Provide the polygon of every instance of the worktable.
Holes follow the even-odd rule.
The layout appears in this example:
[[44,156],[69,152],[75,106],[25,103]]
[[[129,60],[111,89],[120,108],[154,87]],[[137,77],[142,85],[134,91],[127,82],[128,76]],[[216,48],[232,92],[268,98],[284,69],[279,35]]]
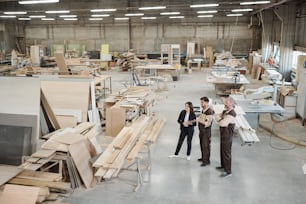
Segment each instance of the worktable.
[[144,72],[144,75],[150,75],[157,76],[159,71],[164,73],[169,71],[171,72],[175,71],[177,75],[179,73],[178,71],[180,68],[180,64],[177,68],[176,65],[162,64],[147,64],[149,65],[139,66],[135,66],[135,70],[139,70]]
[[230,90],[233,89],[238,89],[243,85],[251,83],[246,79],[247,78],[243,75],[240,75],[239,80],[234,80],[236,79],[232,76],[228,76],[218,77],[211,75],[210,74],[207,78],[207,82],[215,85],[215,90],[217,95],[230,95]]
[[243,99],[243,95],[231,95],[231,97],[235,100],[236,104],[242,108],[246,114],[245,113],[245,117],[249,123],[252,128],[257,129],[258,127],[260,114],[266,113],[275,114],[279,114],[281,115],[285,110],[280,105],[273,101],[266,100],[258,101]]

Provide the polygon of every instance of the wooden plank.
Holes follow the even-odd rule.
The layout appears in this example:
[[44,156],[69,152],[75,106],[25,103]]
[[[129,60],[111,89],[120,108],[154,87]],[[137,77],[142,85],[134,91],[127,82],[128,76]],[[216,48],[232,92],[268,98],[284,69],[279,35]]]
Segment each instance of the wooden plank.
[[14,184],[27,185],[32,186],[47,187],[51,188],[56,189],[67,191],[69,191],[71,190],[70,185],[70,183],[60,182],[56,182],[42,181],[29,179],[19,178],[13,178],[7,183]]
[[74,128],[76,134],[77,133],[82,134],[82,135],[87,133],[90,129],[91,129],[96,125],[93,123],[88,122],[84,122],[82,123],[81,123]]
[[60,142],[55,141],[51,138],[42,145],[42,148],[46,149],[50,149],[58,151],[67,152],[68,152],[68,145],[59,143]]
[[5,204],[35,204],[39,194],[39,190],[41,190],[37,187],[31,187],[27,186],[15,185],[8,184],[6,185],[5,185],[3,193],[1,197],[0,198],[0,203]]
[[26,162],[35,163],[39,160],[41,159],[37,157],[38,158],[31,157],[30,158],[26,160]]
[[106,109],[106,135],[111,136],[116,136],[121,130],[124,127],[126,118],[126,112],[124,108],[116,107],[113,106],[113,107]]
[[116,150],[112,152],[112,154],[108,160],[107,163],[111,163],[110,164],[114,162],[114,161],[117,157],[119,155],[120,151],[121,150],[117,149]]
[[62,74],[67,74],[69,73],[67,67],[64,57],[63,53],[54,53],[55,60],[59,69],[59,73]]
[[53,155],[56,151],[54,150],[45,149],[41,149],[31,155],[31,157],[46,158],[47,158]]
[[36,171],[28,170],[23,170],[20,174],[15,177],[20,178],[21,178],[37,180],[44,181],[59,181],[63,178],[62,177],[60,174],[47,172]]
[[75,143],[69,146],[69,151],[74,162],[82,180],[84,183],[86,188],[90,188],[92,183],[94,179],[93,174],[94,176],[93,170],[90,163],[90,159],[91,159],[89,151],[85,142],[83,141],[79,141],[81,142]]
[[82,122],[87,122],[87,114],[89,106],[90,96],[90,82],[68,81],[41,81],[41,89],[50,105],[54,109],[63,109],[82,110]]
[[[132,132],[130,131],[126,134],[124,134],[124,136],[120,138],[120,140],[116,140],[116,143],[113,144],[114,148],[121,149],[122,149],[127,142],[130,138],[132,134]],[[117,139],[117,137],[115,138]],[[120,133],[119,134],[120,136]]]
[[80,141],[85,139],[82,135],[73,133],[66,133],[62,135],[58,135],[52,138],[52,140],[53,140],[60,143],[64,144],[69,145],[76,143],[78,143]]
[[14,177],[23,170],[21,169],[16,166],[4,165],[0,165],[0,186],[4,184],[9,180]]
[[41,101],[44,108],[46,112],[48,117],[52,124],[55,130],[60,129],[60,126],[54,113],[43,91],[41,89]]
[[101,166],[95,174],[95,177],[103,177],[106,173],[107,171],[108,170],[102,167]]
[[77,118],[75,116],[63,115],[56,115],[56,117],[60,126],[60,128],[75,127],[77,124]]

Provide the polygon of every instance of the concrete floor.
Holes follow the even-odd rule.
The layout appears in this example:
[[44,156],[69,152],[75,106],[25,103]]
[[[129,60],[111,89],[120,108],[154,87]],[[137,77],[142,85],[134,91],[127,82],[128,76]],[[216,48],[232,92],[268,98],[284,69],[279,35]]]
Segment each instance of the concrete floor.
[[[232,167],[233,177],[219,178],[220,173],[214,169],[219,165],[219,134],[218,127],[214,124],[212,140],[211,166],[201,167],[197,159],[200,155],[198,132],[197,127],[194,135],[191,161],[186,161],[186,140],[179,155],[183,158],[168,158],[169,155],[174,153],[179,133],[179,127],[176,121],[180,110],[184,108],[184,102],[190,101],[199,106],[199,98],[205,95],[211,97],[216,101],[221,102],[215,95],[213,85],[205,83],[208,70],[204,70],[182,75],[180,81],[169,83],[169,91],[158,93],[159,100],[153,110],[167,117],[167,122],[156,143],[152,145],[152,167],[150,182],[143,185],[137,192],[132,192],[137,178],[136,172],[130,171],[123,171],[118,178],[103,182],[91,190],[77,189],[66,201],[75,204],[127,203],[142,204],[146,203],[171,204],[194,204],[198,203],[221,204],[293,204],[306,203],[306,183],[302,168],[306,158],[306,148],[290,144],[275,137],[270,138],[270,134],[259,128],[257,132],[260,142],[252,146],[241,146],[239,138],[234,138],[232,152],[233,156]],[[305,129],[298,120],[292,120],[289,126],[278,126],[276,130],[289,135],[294,131],[294,135],[301,140],[306,140]],[[115,91],[124,87],[117,82],[123,79],[130,79],[132,74],[112,72],[114,88]],[[277,150],[271,146],[279,148],[294,148],[291,150]],[[264,123],[271,123],[267,117],[263,116]]]

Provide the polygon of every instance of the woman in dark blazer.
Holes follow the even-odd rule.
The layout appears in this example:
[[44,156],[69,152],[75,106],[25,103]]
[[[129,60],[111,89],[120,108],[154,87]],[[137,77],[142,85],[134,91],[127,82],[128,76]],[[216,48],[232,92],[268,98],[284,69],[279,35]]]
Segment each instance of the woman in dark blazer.
[[180,129],[181,131],[179,137],[178,143],[174,155],[170,155],[169,157],[178,157],[179,152],[184,141],[186,136],[187,136],[187,160],[190,160],[190,156],[192,144],[192,140],[194,132],[194,126],[196,126],[196,116],[193,110],[193,106],[191,102],[186,102],[185,105],[185,109],[181,111],[179,116],[178,118],[178,122],[180,125]]

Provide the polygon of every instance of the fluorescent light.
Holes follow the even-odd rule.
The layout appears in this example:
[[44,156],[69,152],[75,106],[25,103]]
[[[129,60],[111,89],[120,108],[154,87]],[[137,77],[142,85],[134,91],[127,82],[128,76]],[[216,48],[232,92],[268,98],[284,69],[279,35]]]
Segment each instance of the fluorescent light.
[[43,18],[40,20],[47,21],[54,21],[56,19],[52,18]]
[[168,18],[175,19],[181,19],[185,17],[183,16],[171,16]]
[[23,14],[27,14],[27,12],[21,11],[11,11],[9,12],[4,12],[4,14],[9,15],[14,15]]
[[261,4],[267,4],[271,2],[269,1],[256,1],[252,2],[241,2],[240,5],[248,5]]
[[178,15],[181,13],[179,12],[162,12],[164,13],[160,13],[160,15]]
[[60,1],[58,0],[27,0],[25,1],[20,1],[17,3],[22,4],[36,4],[51,3],[57,3]]
[[68,10],[58,10],[56,11],[47,11],[44,13],[51,14],[55,14],[60,13],[61,14],[66,13],[70,13],[70,11]]
[[202,18],[207,18],[215,16],[213,15],[200,15],[197,17]]
[[152,20],[157,18],[155,17],[141,17],[141,19],[146,20]]
[[120,17],[116,18],[113,19],[117,20],[129,20],[129,18],[127,17]]
[[6,16],[0,16],[0,18],[16,18],[16,16],[10,15]]
[[253,11],[253,9],[233,9],[232,12],[244,12]]
[[220,5],[218,4],[199,4],[195,5],[190,5],[191,8],[195,8],[206,7],[216,7]]
[[93,9],[89,11],[93,12],[110,12],[118,10],[116,9]]
[[77,18],[64,18],[64,20],[69,21],[75,21],[79,19]]
[[145,14],[143,13],[127,13],[129,14],[125,14],[125,16],[132,16],[130,17],[135,16],[143,16]]
[[22,20],[27,21],[31,20],[31,18],[18,18],[18,20]]
[[209,10],[205,11],[197,11],[197,13],[201,14],[212,13],[216,13],[219,11],[215,10]]
[[152,7],[140,7],[139,10],[155,10],[162,9],[166,9],[166,6],[154,6]]
[[107,14],[95,14],[91,15],[91,17],[109,17],[111,15]]
[[243,14],[227,14],[227,16],[231,17],[236,16],[243,16]]
[[32,18],[45,18],[47,16],[43,15],[32,15],[28,17]]
[[90,21],[98,21],[103,20],[103,18],[89,18]]
[[78,16],[76,15],[61,15],[58,17],[65,18],[76,18]]

